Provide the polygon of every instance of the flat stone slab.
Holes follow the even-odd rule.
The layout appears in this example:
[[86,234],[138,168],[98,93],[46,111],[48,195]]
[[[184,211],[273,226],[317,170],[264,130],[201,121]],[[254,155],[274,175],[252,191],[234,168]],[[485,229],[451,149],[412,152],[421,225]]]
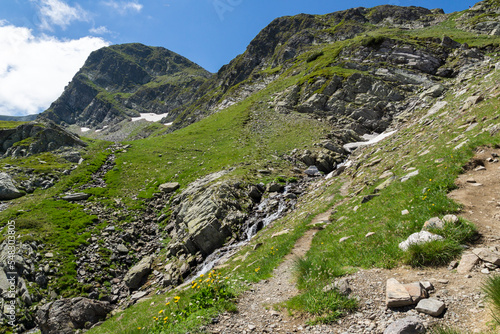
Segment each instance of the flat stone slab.
[[431,315],[432,316],[436,317],[441,315],[445,309],[445,303],[437,299],[433,298],[428,298],[430,299],[423,299],[417,304],[416,309],[419,312]]
[[478,249],[473,249],[472,252],[476,255],[482,260],[486,262],[492,263],[498,266],[500,266],[500,255],[493,252],[486,248],[476,248]]
[[479,257],[476,255],[472,253],[465,253],[467,254],[463,254],[459,264],[457,268],[457,273],[461,274],[465,274],[470,272],[479,261]]
[[67,201],[74,201],[87,200],[91,195],[92,194],[82,193],[72,193],[74,194],[69,194],[62,197],[60,198]]
[[427,291],[420,282],[413,282],[415,283],[403,284],[403,285],[411,297],[414,304],[418,303],[421,299],[429,297]]
[[392,278],[387,280],[386,287],[386,303],[387,307],[399,307],[406,306],[414,304],[413,300],[409,293],[403,284],[399,283],[396,279]]

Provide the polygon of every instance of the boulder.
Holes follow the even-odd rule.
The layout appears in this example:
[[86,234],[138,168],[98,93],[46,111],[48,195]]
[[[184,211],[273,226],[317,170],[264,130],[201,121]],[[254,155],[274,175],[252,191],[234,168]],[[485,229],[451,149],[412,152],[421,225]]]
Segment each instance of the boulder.
[[430,299],[424,299],[419,302],[416,307],[416,310],[419,312],[431,315],[432,316],[437,317],[441,315],[445,309],[445,303],[437,299],[433,298],[428,298]]
[[419,334],[426,333],[425,327],[420,319],[414,316],[410,316],[396,321],[389,325],[383,333],[386,334]]
[[139,288],[143,283],[144,278],[151,272],[151,266],[153,262],[153,258],[150,256],[145,257],[129,270],[123,279],[126,286],[133,290]]
[[423,231],[415,233],[414,233],[410,235],[407,239],[399,244],[399,248],[405,251],[411,246],[409,245],[417,244],[421,244],[429,242],[436,240],[442,240],[443,238],[442,236],[428,232],[429,231]]
[[271,193],[274,192],[283,192],[284,188],[284,186],[276,182],[272,182],[267,185],[267,189],[266,190]]
[[321,174],[316,166],[311,166],[303,172],[306,174],[312,176],[321,176]]
[[165,183],[160,185],[158,190],[164,193],[170,193],[176,191],[180,187],[179,183],[175,182],[171,182],[169,183]]
[[16,187],[12,178],[6,173],[1,172],[3,173],[0,173],[0,200],[10,200],[18,198],[24,195],[16,188]]
[[71,299],[62,299],[46,304],[39,308],[36,314],[36,322],[40,329],[42,334],[73,334],[78,329],[90,328],[94,324],[105,319],[107,314],[112,311],[111,305],[107,302],[98,301],[80,297]]
[[168,244],[168,254],[200,254],[204,258],[223,245],[232,238],[237,238],[247,217],[243,208],[253,206],[254,200],[247,195],[247,188],[240,185],[231,184],[229,180],[217,181],[229,171],[221,171],[197,180],[189,185],[178,195],[174,199],[172,203],[173,210],[170,220],[174,227],[171,233],[178,242]]

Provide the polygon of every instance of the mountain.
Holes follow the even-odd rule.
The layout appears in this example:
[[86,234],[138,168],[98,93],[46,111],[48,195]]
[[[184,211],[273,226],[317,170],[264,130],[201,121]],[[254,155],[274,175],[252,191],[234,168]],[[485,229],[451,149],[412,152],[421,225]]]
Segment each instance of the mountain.
[[[380,6],[373,8],[357,8],[324,15],[300,15],[275,19],[251,41],[246,51],[213,75],[165,49],[133,44],[111,46],[94,52],[58,100],[41,117],[59,124],[2,122],[3,134],[0,183],[16,198],[1,205],[0,218],[8,232],[15,228],[18,252],[9,268],[9,238],[0,241],[0,291],[7,291],[15,270],[17,333],[37,327],[44,333],[72,333],[95,326],[88,333],[132,333],[288,331],[321,332],[383,332],[400,318],[417,313],[412,307],[394,308],[384,302],[385,279],[397,277],[404,283],[433,280],[438,302],[445,302],[448,311],[436,319],[427,314],[422,326],[458,326],[466,332],[485,327],[488,307],[478,305],[481,278],[498,266],[483,261],[466,273],[453,269],[465,248],[500,257],[495,250],[498,230],[491,218],[475,227],[467,215],[482,210],[462,207],[447,196],[452,189],[476,189],[478,198],[495,211],[495,189],[480,195],[483,185],[473,179],[457,182],[460,174],[496,172],[498,162],[500,75],[500,38],[497,34],[499,1],[486,0],[465,11],[449,14],[417,7]],[[397,246],[413,234],[422,232],[439,235],[430,243],[404,251]],[[143,112],[169,113],[162,123],[128,121]],[[276,268],[287,275],[293,270],[290,256],[296,243],[303,256],[296,262],[294,275],[270,278]],[[62,130],[79,127],[93,128],[79,139]],[[418,282],[416,299],[405,295],[412,303],[426,295]],[[256,295],[267,305],[259,312],[261,305],[246,303]],[[7,318],[2,319],[0,331],[12,331]],[[295,314],[293,321],[280,321]],[[10,299],[3,293],[4,306]]]
[[3,121],[20,121],[18,122],[34,121],[37,117],[37,115],[19,116],[8,116],[0,115],[0,120]]
[[84,65],[65,89],[63,93],[39,118],[53,121],[59,124],[69,125],[74,124],[82,127],[99,128],[115,124],[125,119],[138,116],[144,112],[162,114],[166,114],[190,100],[193,93],[211,74],[180,55],[160,47],[151,47],[135,43],[105,47],[91,53]]

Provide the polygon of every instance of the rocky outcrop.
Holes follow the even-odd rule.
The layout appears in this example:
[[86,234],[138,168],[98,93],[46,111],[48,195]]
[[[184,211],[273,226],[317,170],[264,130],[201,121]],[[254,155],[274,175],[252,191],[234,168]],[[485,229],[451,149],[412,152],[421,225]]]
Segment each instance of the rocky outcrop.
[[70,133],[52,122],[33,122],[24,124],[12,129],[4,129],[0,130],[0,152],[6,156],[18,157],[27,156],[43,152],[53,151],[62,147],[70,147],[79,148],[87,146],[85,142],[81,140],[75,135]]
[[42,334],[73,334],[76,329],[88,329],[96,323],[105,319],[107,314],[113,310],[109,303],[87,299],[87,298],[78,297],[71,299],[61,299],[44,305],[36,312],[36,320]]
[[247,217],[245,208],[253,205],[251,198],[247,196],[247,190],[236,184],[232,184],[226,181],[216,181],[228,172],[223,171],[209,175],[192,183],[179,195],[172,202],[174,209],[170,221],[170,235],[175,241],[168,246],[170,255],[174,256],[182,254],[200,254],[205,257],[224,244],[229,238],[237,238],[240,231],[240,227]]

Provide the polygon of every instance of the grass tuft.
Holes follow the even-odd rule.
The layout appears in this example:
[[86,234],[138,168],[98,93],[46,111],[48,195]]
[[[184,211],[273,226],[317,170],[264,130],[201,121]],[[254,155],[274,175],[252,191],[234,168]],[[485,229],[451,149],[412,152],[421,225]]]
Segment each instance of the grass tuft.
[[483,290],[486,294],[486,298],[489,302],[492,315],[496,323],[500,326],[500,275],[496,275],[494,276],[490,276],[484,284],[483,286]]

